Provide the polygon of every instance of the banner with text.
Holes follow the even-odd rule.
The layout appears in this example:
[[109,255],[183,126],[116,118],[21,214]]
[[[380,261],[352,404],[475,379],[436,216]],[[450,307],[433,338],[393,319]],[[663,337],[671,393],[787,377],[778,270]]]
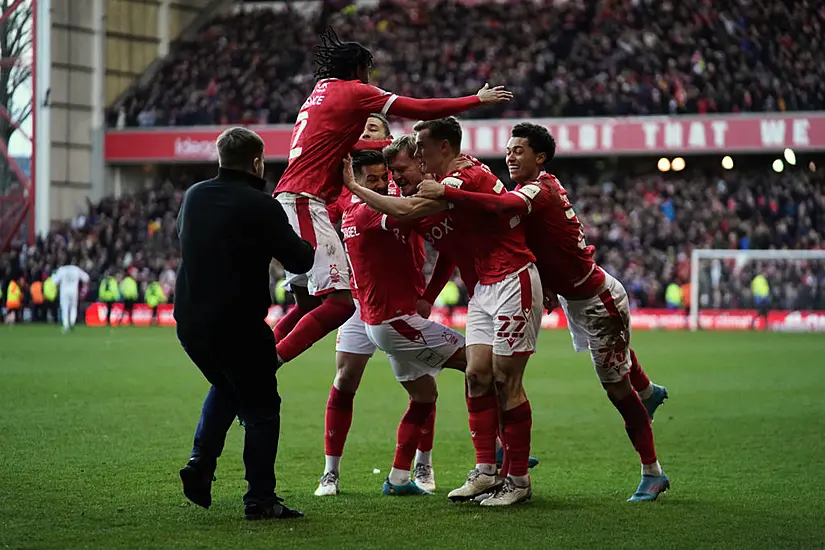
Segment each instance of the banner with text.
[[[766,329],[764,319],[759,317],[756,310],[704,310],[699,313],[699,326],[705,330],[749,330],[754,326],[758,329]],[[825,311],[774,311],[769,313],[767,318],[768,330],[787,332],[825,332]],[[638,330],[679,330],[688,328],[688,318],[686,312],[661,309],[640,309],[632,311],[632,328]],[[153,324],[152,311],[144,304],[135,305],[131,318],[125,313],[121,304],[114,304],[110,322],[114,325],[131,324],[137,326],[148,326]],[[461,328],[466,326],[466,308],[455,308],[451,317],[446,308],[435,307],[430,319],[445,325]],[[107,326],[107,307],[101,303],[93,303],[86,308],[85,321],[88,326]],[[549,329],[567,329],[567,321],[561,310],[559,309],[543,316],[542,327]],[[161,326],[174,326],[173,305],[163,304],[158,307],[154,324]],[[284,313],[282,306],[271,306],[267,321],[272,327]]]
[[[683,155],[707,153],[729,154],[779,151],[787,147],[800,151],[825,151],[825,113],[799,113],[791,115],[773,113],[761,115],[709,115],[701,116],[559,119],[536,119],[531,121],[547,126],[554,134],[557,144],[557,154],[566,156],[677,154]],[[223,126],[111,130],[105,136],[105,160],[110,163],[210,162],[216,159],[215,141]],[[463,151],[482,158],[503,156],[512,126],[522,120],[477,120],[463,121],[464,132]],[[265,140],[267,159],[287,160],[293,126],[286,125],[249,126]],[[411,124],[394,127],[393,132],[396,136],[411,130]]]

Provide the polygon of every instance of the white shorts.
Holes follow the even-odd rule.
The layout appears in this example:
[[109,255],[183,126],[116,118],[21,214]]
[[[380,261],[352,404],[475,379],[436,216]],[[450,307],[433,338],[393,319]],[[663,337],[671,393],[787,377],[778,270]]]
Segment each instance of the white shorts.
[[330,220],[325,204],[319,200],[306,197],[292,193],[285,192],[277,195],[277,199],[283,207],[292,228],[315,248],[315,257],[313,265],[309,272],[305,274],[286,273],[284,287],[290,290],[293,285],[306,287],[311,295],[323,295],[336,290],[350,290],[349,268],[344,247]]
[[529,355],[535,351],[538,335],[540,330],[543,307],[543,294],[541,282],[536,267],[531,263],[519,271],[508,276],[503,280],[489,285],[477,284],[467,312],[467,345],[481,344],[493,346],[493,353],[500,356]]
[[365,325],[367,335],[374,345],[386,353],[396,378],[400,382],[412,381],[426,375],[435,376],[441,371],[445,363],[459,350],[465,346],[465,338],[454,330],[414,314],[401,316],[378,325]]
[[366,325],[361,318],[360,307],[358,300],[353,300],[355,307],[355,312],[344,324],[340,326],[337,333],[336,346],[336,352],[339,352],[372,356],[376,349],[376,345],[368,338],[366,330]]
[[572,338],[575,351],[579,352],[590,351],[593,364],[600,381],[604,383],[615,383],[621,381],[630,369],[631,363],[629,348],[631,334],[629,304],[627,293],[621,283],[606,272],[605,284],[598,296],[585,300],[566,300],[559,295],[559,302],[564,311]]

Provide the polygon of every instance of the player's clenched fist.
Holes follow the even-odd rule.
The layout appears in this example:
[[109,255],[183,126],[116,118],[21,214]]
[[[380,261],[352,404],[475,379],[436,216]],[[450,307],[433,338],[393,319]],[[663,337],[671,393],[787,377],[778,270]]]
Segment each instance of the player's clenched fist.
[[497,86],[490,89],[489,84],[485,84],[477,93],[478,96],[482,105],[495,104],[503,103],[512,100],[514,96],[512,92],[505,90],[505,86]]
[[561,305],[558,299],[558,295],[554,292],[550,290],[545,288],[543,291],[544,294],[543,297],[544,306],[548,314],[552,312],[555,309]]
[[453,159],[448,166],[448,172],[452,172],[469,169],[477,165],[482,165],[482,163],[473,157],[466,155],[462,154]]

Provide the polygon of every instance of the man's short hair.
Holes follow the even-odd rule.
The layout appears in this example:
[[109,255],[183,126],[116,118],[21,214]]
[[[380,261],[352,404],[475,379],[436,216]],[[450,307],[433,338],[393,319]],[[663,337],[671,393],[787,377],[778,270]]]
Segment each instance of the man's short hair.
[[415,157],[416,149],[415,136],[412,134],[405,134],[393,140],[390,145],[386,146],[383,150],[383,155],[386,162],[388,164],[392,163],[401,152],[406,152],[411,159]]
[[264,150],[264,143],[261,137],[253,131],[243,127],[232,127],[222,132],[216,140],[216,146],[220,165],[224,167],[246,170],[252,166],[254,159],[262,157]]
[[428,129],[430,138],[437,141],[447,141],[455,152],[459,152],[461,147],[462,137],[462,130],[459,121],[454,117],[449,117],[426,121],[420,121],[412,128],[416,132],[420,132]]
[[380,113],[373,113],[369,115],[369,118],[373,118],[378,120],[382,123],[385,135],[389,136],[391,133],[390,124],[388,118],[384,115]]
[[362,167],[369,166],[380,165],[387,166],[382,153],[376,150],[360,150],[352,153],[352,161],[353,171],[356,176],[358,176]]
[[528,144],[535,153],[546,153],[545,165],[554,158],[556,147],[555,139],[546,127],[531,123],[524,122],[515,125],[511,132],[511,136],[515,138],[522,138],[527,139]]

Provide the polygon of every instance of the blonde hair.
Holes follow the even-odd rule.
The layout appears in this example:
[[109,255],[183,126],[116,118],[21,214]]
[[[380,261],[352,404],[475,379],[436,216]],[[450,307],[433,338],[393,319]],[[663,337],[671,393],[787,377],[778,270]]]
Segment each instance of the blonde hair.
[[416,148],[415,138],[413,134],[405,134],[393,140],[390,145],[386,146],[383,150],[384,158],[387,164],[392,163],[401,152],[406,152],[411,159],[415,156]]

